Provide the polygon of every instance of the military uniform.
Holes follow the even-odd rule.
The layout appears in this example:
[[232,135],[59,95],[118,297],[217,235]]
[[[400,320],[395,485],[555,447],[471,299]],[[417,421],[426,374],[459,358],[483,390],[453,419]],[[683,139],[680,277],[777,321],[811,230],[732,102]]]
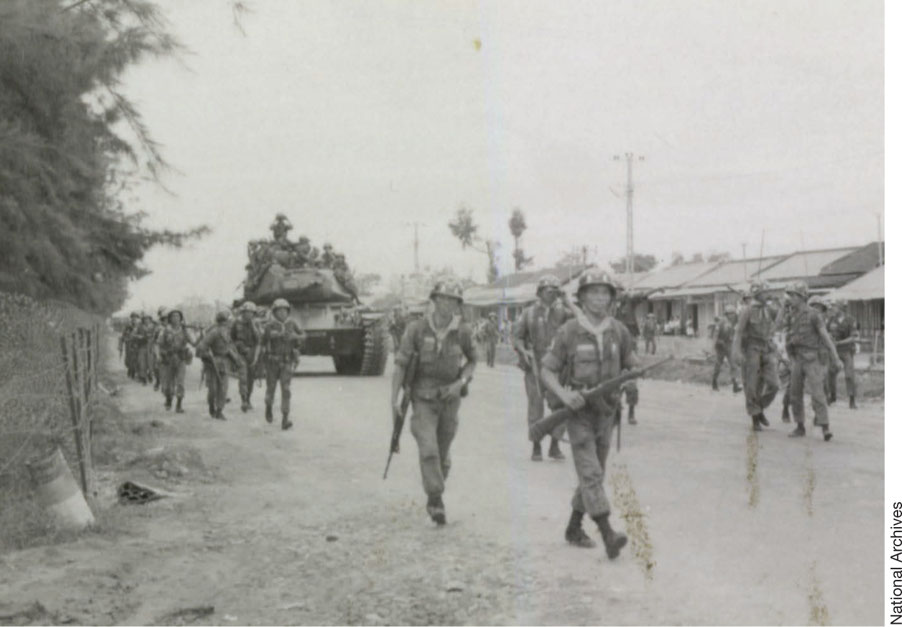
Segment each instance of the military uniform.
[[752,418],[753,429],[759,430],[763,426],[769,425],[763,413],[773,400],[779,390],[779,382],[776,363],[776,352],[772,340],[777,322],[775,314],[762,302],[756,299],[742,311],[737,326],[740,344],[744,359],[743,370],[743,385],[745,393],[747,414]]
[[457,318],[444,330],[436,330],[430,314],[409,324],[404,334],[395,362],[403,370],[415,352],[419,355],[417,370],[413,379],[412,394],[413,414],[410,425],[411,431],[418,444],[420,465],[423,488],[429,498],[441,497],[451,466],[450,447],[458,427],[458,412],[461,401],[460,397],[440,398],[442,388],[459,380],[464,364],[476,364],[471,328]]
[[236,353],[229,336],[228,317],[227,312],[220,312],[217,316],[217,324],[206,331],[197,346],[197,353],[204,361],[205,379],[208,390],[207,400],[211,417],[224,420],[223,410],[227,400],[228,386],[228,360],[234,360]]
[[[539,300],[524,311],[516,321],[513,332],[513,340],[535,359],[536,371],[541,372],[541,363],[557,329],[569,318],[569,313],[560,301],[556,301],[549,307]],[[545,403],[541,385],[522,353],[518,365],[524,372],[524,382],[528,401],[527,420],[527,428],[544,417]],[[557,288],[558,282],[555,277],[548,277],[540,280],[537,293],[548,287]],[[563,436],[563,425],[551,434],[552,446],[556,447],[556,443]],[[534,442],[533,460],[541,461],[541,452],[538,442]]]
[[[233,324],[230,331],[230,338],[235,346],[241,359],[239,370],[239,390],[242,402],[242,412],[251,408],[250,400],[253,389],[254,376],[253,368],[261,338],[261,332],[256,322],[252,319],[247,321],[240,317]],[[241,310],[256,313],[256,307],[251,303],[245,303]]]
[[644,320],[642,328],[642,336],[644,340],[645,352],[647,354],[651,353],[653,356],[656,352],[656,341],[657,321],[653,314],[649,313]]
[[494,367],[496,348],[499,338],[499,333],[497,321],[494,316],[490,316],[485,324],[482,339],[484,344],[486,357],[486,365],[491,368]]
[[135,374],[137,380],[144,384],[150,383],[152,379],[152,342],[155,332],[155,327],[152,320],[149,316],[145,316],[133,332],[131,338],[136,355]]
[[184,326],[167,325],[163,330],[159,338],[158,346],[162,379],[161,384],[162,390],[165,397],[165,406],[167,410],[171,408],[172,398],[176,396],[176,412],[182,413],[182,403],[185,392],[185,372],[186,364],[191,360],[190,338]]
[[[304,333],[296,321],[287,318],[283,323],[274,317],[264,324],[261,343],[264,352],[262,357],[265,361],[266,386],[265,399],[267,421],[272,422],[272,408],[277,383],[281,392],[282,429],[289,429],[292,424],[288,419],[291,397],[291,381],[298,358],[298,351],[303,341]],[[288,310],[288,304],[284,301],[276,301],[272,311],[283,305]]]
[[128,378],[136,378],[137,362],[137,352],[132,337],[141,323],[140,315],[136,313],[132,313],[120,336],[119,343],[119,352],[124,354],[124,360]]
[[712,387],[714,390],[718,390],[718,379],[723,361],[727,362],[729,369],[734,392],[740,391],[740,387],[737,380],[739,376],[739,370],[733,361],[731,353],[732,344],[735,327],[735,323],[725,315],[718,321],[714,331],[715,364],[713,374]]
[[819,332],[827,330],[820,314],[811,307],[804,303],[798,308],[793,310],[790,315],[786,340],[787,352],[791,361],[790,400],[793,417],[798,425],[797,429],[804,435],[804,394],[806,382],[815,414],[814,424],[824,429],[826,440],[829,433],[829,420],[824,385],[824,367],[821,354],[822,342]]
[[[836,350],[842,364],[845,380],[846,390],[850,400],[850,408],[855,408],[856,384],[854,363],[855,343],[836,345]],[[827,324],[827,328],[834,342],[845,340],[858,337],[858,323],[853,317],[840,310],[830,318]],[[839,374],[839,369],[831,365],[828,381],[831,401],[835,401]]]

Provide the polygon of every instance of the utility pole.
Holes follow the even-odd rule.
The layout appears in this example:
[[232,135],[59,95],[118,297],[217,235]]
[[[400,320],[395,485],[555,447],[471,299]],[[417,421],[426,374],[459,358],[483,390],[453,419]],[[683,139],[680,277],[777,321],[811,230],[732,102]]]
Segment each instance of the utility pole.
[[407,225],[414,227],[414,270],[417,275],[420,273],[419,256],[419,249],[418,226],[424,226],[424,224],[419,222],[408,222]]
[[[627,257],[626,261],[629,286],[632,288],[634,267],[634,248],[633,225],[633,197],[634,191],[632,171],[633,173],[633,160],[644,161],[644,156],[638,156],[631,152],[626,152],[622,157],[626,161],[627,169],[626,199],[627,225]],[[615,155],[614,160],[621,160],[621,155]]]

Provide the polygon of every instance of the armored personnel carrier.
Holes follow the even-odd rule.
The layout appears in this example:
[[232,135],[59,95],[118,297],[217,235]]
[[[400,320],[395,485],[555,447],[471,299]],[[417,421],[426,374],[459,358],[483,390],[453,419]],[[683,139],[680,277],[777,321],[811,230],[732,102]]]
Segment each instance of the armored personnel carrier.
[[244,298],[257,304],[270,305],[278,298],[285,298],[292,306],[290,314],[306,332],[306,340],[301,352],[305,355],[331,356],[337,372],[343,375],[379,376],[383,374],[389,349],[387,314],[361,306],[348,275],[342,268],[333,268],[319,260],[315,262],[307,259],[303,251],[298,254],[293,245],[283,239],[270,242],[253,242],[249,247],[248,275],[244,284]]

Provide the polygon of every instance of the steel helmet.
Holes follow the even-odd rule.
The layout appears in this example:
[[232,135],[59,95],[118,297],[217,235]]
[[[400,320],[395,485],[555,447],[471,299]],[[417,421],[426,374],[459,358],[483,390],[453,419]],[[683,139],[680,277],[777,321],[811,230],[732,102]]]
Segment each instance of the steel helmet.
[[240,308],[240,311],[243,312],[250,311],[248,312],[254,313],[258,310],[254,303],[250,301],[245,301]]
[[173,314],[177,314],[176,313],[180,315],[182,321],[184,321],[184,315],[182,311],[176,308],[167,311],[165,316],[166,320],[170,320]]
[[463,291],[460,285],[454,281],[448,280],[436,282],[429,296],[431,299],[438,295],[446,296],[457,299],[461,303],[463,303]]
[[223,309],[216,313],[215,317],[215,321],[218,323],[225,322],[229,320],[231,316],[230,310]]
[[541,277],[537,285],[536,291],[536,295],[539,295],[543,289],[548,288],[552,288],[556,290],[561,290],[561,282],[556,276],[548,274]]
[[616,296],[619,286],[613,278],[606,272],[602,270],[594,270],[584,273],[580,278],[578,283],[577,296],[586,288],[595,285],[603,285],[608,287],[612,294],[612,296]]
[[146,319],[149,320],[153,321],[153,316],[148,312],[142,312],[141,317],[142,321]]
[[802,299],[807,301],[809,296],[808,288],[807,284],[803,281],[796,281],[787,287],[784,291],[788,294],[795,294],[803,298]]
[[749,295],[753,297],[758,294],[769,289],[769,285],[763,281],[753,281],[749,287]]
[[271,308],[274,313],[278,309],[282,308],[290,311],[290,305],[286,299],[282,298],[277,298],[273,303]]
[[822,310],[826,310],[828,306],[824,298],[817,295],[812,295],[808,300],[808,305],[814,307],[819,307],[824,309]]

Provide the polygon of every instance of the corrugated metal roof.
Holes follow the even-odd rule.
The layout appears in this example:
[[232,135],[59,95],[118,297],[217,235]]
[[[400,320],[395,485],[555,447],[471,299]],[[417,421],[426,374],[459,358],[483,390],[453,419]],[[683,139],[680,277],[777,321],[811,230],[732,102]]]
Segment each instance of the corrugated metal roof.
[[880,261],[880,248],[886,248],[882,242],[879,249],[877,241],[866,245],[856,249],[822,268],[821,274],[825,275],[832,274],[861,274],[866,273],[878,265]]
[[700,263],[689,263],[672,266],[651,273],[634,283],[635,290],[644,292],[655,289],[675,288],[701,276],[717,267],[718,262],[704,262]]
[[800,252],[794,253],[788,256],[781,262],[772,266],[758,274],[754,277],[770,281],[782,279],[812,277],[818,275],[825,267],[852,252],[857,248],[845,248]]
[[880,266],[846,285],[837,289],[830,293],[830,296],[835,299],[848,300],[872,300],[885,298],[885,266]]
[[784,260],[787,256],[781,255],[751,259],[727,261],[713,270],[684,284],[685,288],[704,286],[721,286],[725,290],[725,286],[748,281],[761,269],[762,271]]

